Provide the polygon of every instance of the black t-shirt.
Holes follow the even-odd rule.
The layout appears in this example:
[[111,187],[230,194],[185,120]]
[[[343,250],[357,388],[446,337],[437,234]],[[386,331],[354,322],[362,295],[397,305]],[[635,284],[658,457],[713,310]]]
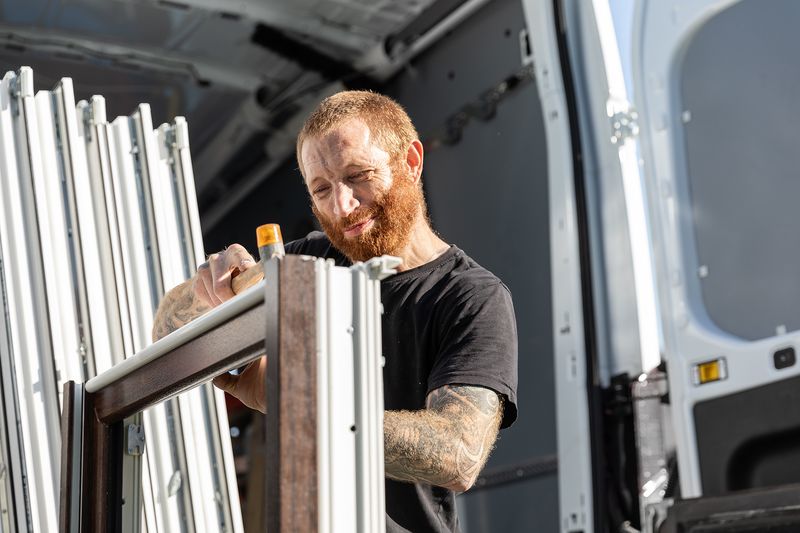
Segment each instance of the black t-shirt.
[[[381,294],[384,311],[382,322],[383,354],[385,358],[384,377],[384,405],[387,410],[416,410],[424,408],[427,393],[447,384],[477,385],[489,388],[506,397],[502,427],[509,427],[516,420],[517,354],[517,336],[515,318],[509,289],[497,278],[453,245],[442,255],[428,263],[386,278],[381,283]],[[412,484],[386,479],[387,532],[459,532],[454,491],[421,483]],[[286,252],[334,259],[336,265],[349,266],[351,262],[332,245],[322,232],[312,232],[306,238],[286,244]]]

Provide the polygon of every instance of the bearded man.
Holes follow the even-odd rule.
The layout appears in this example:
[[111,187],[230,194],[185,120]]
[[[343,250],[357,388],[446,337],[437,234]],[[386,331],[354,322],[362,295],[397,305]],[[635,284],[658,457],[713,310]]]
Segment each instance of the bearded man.
[[[286,245],[286,252],[334,259],[340,267],[388,253],[403,259],[399,272],[381,282],[385,409],[384,423],[387,531],[448,532],[459,531],[454,493],[466,491],[474,484],[493,447],[500,428],[510,426],[516,418],[517,352],[516,323],[509,290],[500,280],[453,245],[445,243],[431,228],[422,190],[423,147],[408,115],[394,100],[366,91],[345,91],[326,98],[308,118],[297,140],[297,160],[311,199],[312,209],[323,230]],[[160,337],[212,307],[234,296],[231,286],[231,274],[256,266],[252,257],[239,244],[211,257],[191,280],[167,294],[156,315],[155,336]],[[265,412],[265,357],[237,376],[226,374],[215,379],[213,383],[251,407]]]

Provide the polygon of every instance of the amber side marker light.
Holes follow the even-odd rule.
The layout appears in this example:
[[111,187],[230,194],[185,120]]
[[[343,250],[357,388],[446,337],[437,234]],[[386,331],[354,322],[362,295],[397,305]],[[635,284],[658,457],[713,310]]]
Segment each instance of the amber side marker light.
[[693,367],[693,381],[695,385],[700,385],[725,380],[728,376],[726,360],[723,357],[716,359],[695,364]]

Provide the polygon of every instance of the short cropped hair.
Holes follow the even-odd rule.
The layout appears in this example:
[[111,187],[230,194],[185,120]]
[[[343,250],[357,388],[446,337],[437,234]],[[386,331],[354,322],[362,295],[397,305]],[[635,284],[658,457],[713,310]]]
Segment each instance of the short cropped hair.
[[418,140],[418,134],[408,115],[401,105],[389,97],[369,91],[354,90],[339,92],[324,99],[306,120],[297,138],[296,151],[297,159],[302,171],[301,151],[304,141],[309,138],[324,135],[348,119],[357,118],[363,121],[369,128],[372,135],[394,162],[398,156],[402,156],[413,141]]

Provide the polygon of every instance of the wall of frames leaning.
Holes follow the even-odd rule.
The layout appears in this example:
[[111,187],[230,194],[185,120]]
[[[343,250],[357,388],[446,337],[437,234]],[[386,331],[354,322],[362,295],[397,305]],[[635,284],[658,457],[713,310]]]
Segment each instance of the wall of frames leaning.
[[[34,72],[26,67],[6,74],[0,83],[0,287],[3,315],[0,319],[0,383],[2,418],[0,426],[0,531],[57,531],[59,497],[61,392],[65,381],[83,382],[148,346],[154,311],[164,291],[188,278],[204,258],[189,149],[188,126],[182,117],[154,129],[148,104],[140,104],[130,115],[108,120],[102,95],[76,103],[71,79],[63,78],[51,89],[34,91]],[[140,414],[130,424],[145,424],[146,444],[143,454],[126,454],[123,469],[130,473],[133,505],[127,505],[126,527],[143,531],[242,531],[242,524],[223,395],[208,384]]]

